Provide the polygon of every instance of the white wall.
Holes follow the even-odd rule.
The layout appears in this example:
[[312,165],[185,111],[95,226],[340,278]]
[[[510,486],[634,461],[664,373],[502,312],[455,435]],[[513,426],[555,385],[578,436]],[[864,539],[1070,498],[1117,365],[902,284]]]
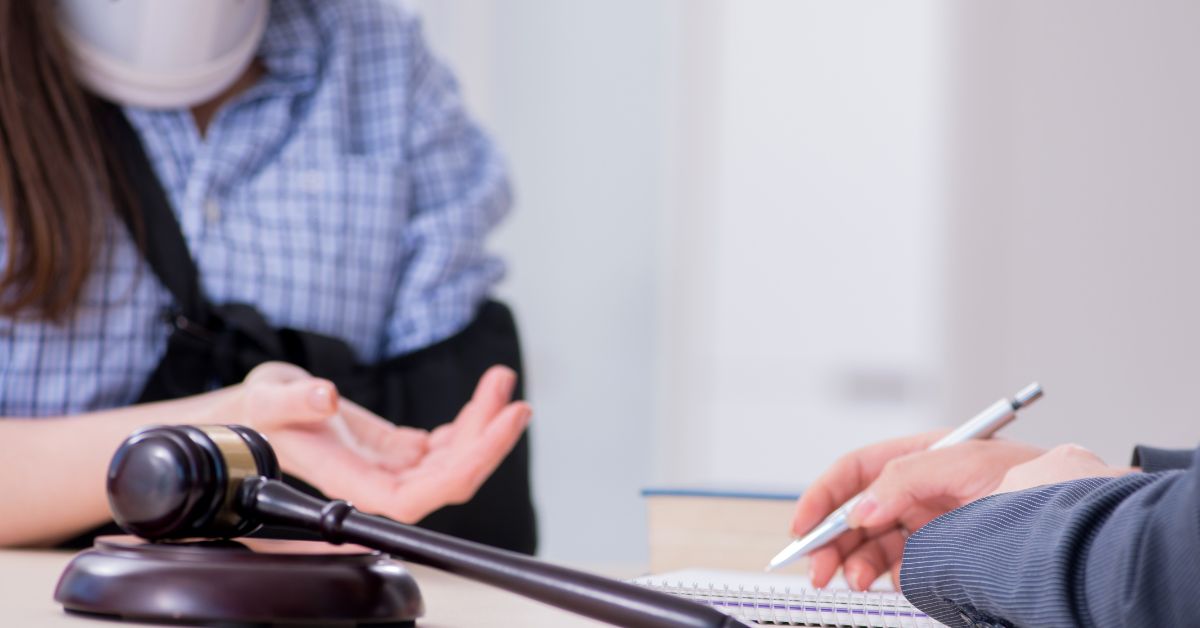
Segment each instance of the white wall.
[[661,229],[659,218],[666,186],[668,109],[678,2],[609,1],[589,2],[439,0],[422,4],[431,41],[458,70],[468,99],[510,159],[517,195],[516,211],[495,239],[495,249],[509,261],[511,271],[499,294],[515,306],[523,332],[531,398],[534,404],[533,455],[535,493],[543,533],[542,554],[559,560],[637,562],[645,556],[644,515],[638,493],[651,479],[656,370],[655,333]]
[[942,112],[945,78],[941,3],[931,1],[890,4],[860,1],[808,2],[762,0],[689,7],[708,16],[696,29],[711,35],[685,49],[685,59],[700,59],[711,71],[691,74],[682,108],[703,107],[706,115],[687,131],[708,138],[698,151],[683,150],[681,166],[701,175],[680,180],[684,190],[667,233],[675,260],[667,283],[689,283],[665,304],[664,396],[662,416],[668,436],[660,444],[659,477],[670,481],[797,487],[829,464],[845,448],[928,427],[936,415],[941,368],[942,260]]
[[1126,463],[1132,442],[1145,441],[1189,447],[1200,441],[1193,386],[1200,369],[1200,295],[1196,290],[1200,254],[1200,41],[1193,28],[1200,20],[1200,3],[1179,0],[1128,3],[1116,0],[1056,0],[1052,2],[958,3],[952,19],[954,112],[951,226],[953,303],[949,333],[951,406],[962,411],[999,385],[1012,387],[1033,376],[1043,379],[1046,399],[1010,432],[1044,444],[1075,441],[1095,449],[1111,463]]
[[1199,262],[1200,39],[1194,36],[1200,5],[1182,0],[1133,4],[1116,0],[993,3],[754,0],[425,0],[431,39],[459,71],[471,104],[511,157],[518,193],[517,211],[495,241],[513,269],[501,293],[516,305],[524,328],[535,416],[535,485],[545,531],[544,553],[554,559],[636,561],[643,555],[644,530],[637,490],[649,482],[799,485],[849,447],[934,425],[952,425],[999,397],[1040,378],[1048,394],[1009,434],[1048,445],[1073,440],[1095,448],[1112,462],[1123,461],[1134,439],[1189,445],[1197,439],[1189,385],[1200,361],[1200,298],[1192,287]]
[[496,240],[513,269],[502,293],[516,304],[524,326],[535,410],[535,481],[549,556],[561,559],[638,559],[644,550],[643,518],[636,491],[649,482],[798,485],[845,447],[928,425],[940,376],[940,205],[938,181],[942,139],[937,124],[942,82],[940,5],[930,1],[882,9],[866,2],[583,2],[447,0],[423,3],[431,39],[458,70],[473,105],[511,157],[518,190],[518,212]]

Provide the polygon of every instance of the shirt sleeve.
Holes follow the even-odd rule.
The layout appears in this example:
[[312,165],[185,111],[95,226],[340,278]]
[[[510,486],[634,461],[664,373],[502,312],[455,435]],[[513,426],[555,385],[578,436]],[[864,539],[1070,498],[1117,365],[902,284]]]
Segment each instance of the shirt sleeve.
[[462,330],[473,319],[479,307],[505,273],[502,261],[484,251],[485,238],[510,210],[511,194],[505,164],[490,140],[467,115],[455,80],[448,68],[430,53],[417,18],[410,13],[403,22],[410,63],[407,79],[409,96],[405,153],[412,213],[404,234],[405,261],[388,330],[385,357],[395,357],[438,342]]
[[1141,467],[1144,472],[1154,472],[1178,469],[1185,469],[1191,466],[1195,452],[1194,450],[1171,450],[1154,448],[1139,444],[1134,450],[1131,465]]
[[984,498],[939,517],[913,534],[906,544],[901,573],[901,590],[914,605],[949,626],[1084,626],[1191,625],[1200,617],[1200,468],[1194,461],[1200,450],[1195,450],[1190,468],[1156,473],[1138,473],[1116,478],[1090,478]]

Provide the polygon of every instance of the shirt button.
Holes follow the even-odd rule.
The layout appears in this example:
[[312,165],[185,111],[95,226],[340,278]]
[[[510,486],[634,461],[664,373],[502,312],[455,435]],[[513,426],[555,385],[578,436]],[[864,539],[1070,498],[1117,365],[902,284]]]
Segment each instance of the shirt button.
[[205,216],[206,220],[210,225],[214,225],[220,222],[221,218],[221,210],[220,205],[216,199],[210,198],[205,205]]

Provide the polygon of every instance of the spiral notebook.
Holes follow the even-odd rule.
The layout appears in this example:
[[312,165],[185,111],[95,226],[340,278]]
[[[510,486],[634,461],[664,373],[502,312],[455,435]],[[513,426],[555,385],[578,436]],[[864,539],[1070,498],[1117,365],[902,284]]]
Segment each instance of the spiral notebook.
[[816,626],[848,626],[882,628],[913,628],[942,625],[908,603],[902,595],[893,591],[875,590],[864,592],[851,592],[841,580],[824,589],[814,589],[806,578],[779,575],[707,570],[685,570],[641,577],[633,580],[636,584],[682,597],[711,606],[741,620],[761,624]]

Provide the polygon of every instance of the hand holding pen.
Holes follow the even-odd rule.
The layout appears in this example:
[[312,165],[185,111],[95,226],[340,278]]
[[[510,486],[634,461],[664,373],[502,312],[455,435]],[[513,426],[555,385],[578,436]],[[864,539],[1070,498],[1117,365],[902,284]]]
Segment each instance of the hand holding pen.
[[932,432],[875,444],[845,455],[807,489],[798,504],[793,523],[793,534],[808,534],[781,552],[770,565],[779,566],[806,554],[811,556],[811,577],[815,586],[825,586],[841,565],[851,588],[866,589],[878,576],[891,571],[898,585],[899,567],[907,534],[943,513],[987,495],[1000,485],[1009,469],[1044,454],[1041,449],[1014,442],[985,439],[1013,418],[1015,410],[1037,399],[1042,392],[1035,384],[1020,392],[1013,400],[1000,400],[956,430]]

